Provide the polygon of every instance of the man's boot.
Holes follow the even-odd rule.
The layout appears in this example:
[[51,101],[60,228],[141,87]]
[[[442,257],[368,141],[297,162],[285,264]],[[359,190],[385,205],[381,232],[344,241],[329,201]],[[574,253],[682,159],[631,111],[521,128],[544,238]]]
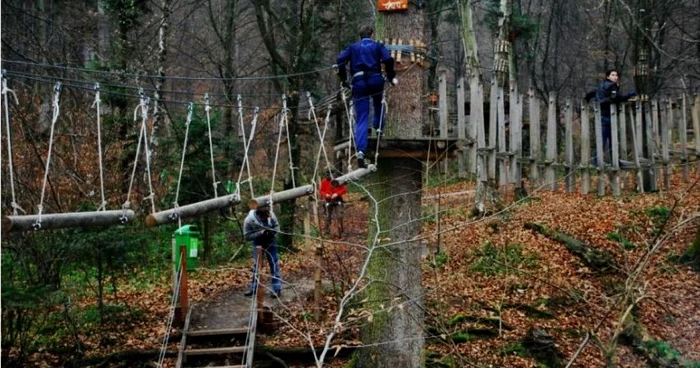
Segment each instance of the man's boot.
[[359,168],[366,168],[366,166],[364,158],[364,154],[362,151],[358,151],[360,152],[357,152],[357,156],[358,164]]

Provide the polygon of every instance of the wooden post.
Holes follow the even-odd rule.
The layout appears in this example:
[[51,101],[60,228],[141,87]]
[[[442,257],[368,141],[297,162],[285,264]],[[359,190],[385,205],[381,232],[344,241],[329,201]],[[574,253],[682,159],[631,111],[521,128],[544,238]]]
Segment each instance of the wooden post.
[[495,80],[491,80],[489,115],[489,141],[488,146],[489,150],[488,169],[488,180],[494,188],[497,188],[496,181],[497,152],[498,128],[498,90],[495,83]]
[[[316,321],[320,320],[321,312],[322,285],[323,259],[323,249],[324,245],[323,240],[323,236],[319,236],[316,241],[316,246],[315,251],[316,261],[314,277],[314,318]],[[321,231],[321,224],[318,209],[319,201],[315,201],[313,206],[309,205],[313,210],[313,220],[316,227],[319,232]],[[309,239],[311,241],[310,236]]]
[[567,193],[574,193],[575,178],[574,163],[573,133],[573,111],[571,99],[567,97],[565,104],[565,153],[566,173]]
[[497,158],[499,166],[499,186],[502,190],[508,183],[508,161],[506,141],[505,111],[504,98],[504,91],[502,86],[496,86],[497,94],[497,108],[498,130],[498,157]]
[[581,160],[580,165],[582,172],[581,194],[585,195],[589,193],[590,187],[590,170],[589,172],[590,164],[590,124],[587,104],[583,101],[581,105]]
[[656,165],[658,151],[657,148],[657,141],[654,140],[654,133],[652,113],[658,112],[655,106],[656,101],[651,101],[651,108],[649,102],[643,103],[643,107],[645,119],[646,143],[646,150],[645,148],[647,158],[649,179],[649,187],[645,189],[653,192],[657,190],[657,185],[656,181],[658,177],[658,172]]
[[653,154],[653,166],[654,186],[655,190],[658,190],[658,181],[661,175],[661,171],[658,163],[662,161],[661,152],[661,140],[659,124],[659,114],[660,106],[664,106],[662,102],[661,105],[657,99],[651,101],[651,113],[652,135],[651,140],[647,143],[651,145]]
[[515,117],[512,119],[511,128],[514,132],[513,134],[514,140],[510,150],[513,155],[511,164],[513,169],[512,180],[514,184],[516,195],[518,199],[522,197],[521,184],[522,172],[521,168],[522,150],[522,128],[523,124],[522,119],[522,95],[519,94],[516,86],[515,101]]
[[[628,150],[627,143],[628,139],[627,124],[627,104],[623,102],[620,106],[620,112],[618,117],[619,133],[619,148],[620,160],[628,160]],[[629,188],[629,177],[627,172],[623,170],[622,176],[623,188]],[[634,120],[630,114],[630,126],[634,126]]]
[[534,89],[530,88],[528,91],[529,103],[529,114],[530,120],[529,124],[530,146],[530,180],[534,186],[538,186],[540,181],[539,166],[541,160],[540,135],[540,128],[541,124],[540,115],[540,102],[535,95]]
[[254,266],[255,268],[256,282],[257,288],[256,286],[255,292],[257,315],[257,325],[260,325],[264,318],[264,310],[263,306],[264,298],[264,289],[262,281],[261,273],[262,269],[261,265],[264,261],[264,257],[263,250],[262,246],[256,246],[255,250],[256,254],[256,261]]
[[605,196],[605,179],[606,179],[604,151],[602,133],[602,126],[600,105],[597,102],[594,106],[594,119],[595,127],[596,149],[596,158],[598,169],[598,196]]
[[619,152],[618,121],[618,106],[615,104],[611,104],[610,108],[611,120],[611,138],[612,158],[611,179],[612,191],[614,196],[620,196],[619,165]]
[[440,138],[448,138],[448,104],[447,89],[446,70],[442,69],[439,73],[439,120]]
[[184,326],[185,320],[188,310],[188,273],[186,261],[187,257],[187,251],[185,245],[180,245],[179,249],[180,259],[180,271],[178,296],[179,312],[176,318],[178,321],[180,326]]
[[[670,173],[669,169],[670,157],[670,132],[669,125],[673,119],[673,113],[671,107],[671,102],[667,99],[665,101],[665,105],[662,109],[662,117],[660,120],[660,124],[662,147],[662,160],[664,180],[664,190],[670,190]],[[663,112],[665,108],[665,115]]]
[[[477,172],[476,168],[477,162],[477,135],[478,127],[481,126],[482,133],[484,133],[483,99],[483,87],[478,78],[470,78],[470,111],[467,132],[467,138],[470,143],[468,152],[469,172],[473,174]],[[484,174],[486,174],[486,162],[484,159],[484,167],[483,165]],[[485,146],[480,148],[485,148]]]
[[[697,161],[700,157],[700,94],[696,93],[694,97],[692,111],[692,118],[693,130],[695,146],[695,157]],[[700,166],[697,167],[700,168]]]
[[515,167],[516,163],[515,151],[517,136],[517,88],[515,85],[511,85],[509,89],[509,113],[508,126],[509,134],[508,149],[507,149],[509,160],[508,172],[507,176],[508,178],[507,182],[509,186],[513,185],[516,181]]
[[546,159],[545,163],[546,167],[546,179],[551,189],[552,190],[556,190],[558,186],[557,179],[557,172],[556,168],[557,160],[557,145],[556,122],[556,92],[549,92],[547,126],[547,138]]
[[[633,145],[633,157],[636,170],[636,179],[638,191],[642,194],[644,191],[644,184],[643,180],[641,167],[640,162],[640,150],[641,142],[638,141],[637,124],[633,124],[630,126]],[[641,102],[637,101],[635,105],[635,111],[639,110],[639,113],[634,113],[638,118],[634,120],[640,119],[641,113]]]
[[[485,129],[483,117],[483,87],[477,78],[471,78],[470,83],[470,91],[472,99],[471,105],[472,107],[472,112],[469,118],[474,119],[474,123],[476,131],[476,153],[478,158],[477,167],[478,180],[482,183],[485,191],[487,187],[489,179],[492,178],[490,167],[491,154],[485,151],[487,147],[486,142]],[[474,114],[475,108],[474,110],[475,103],[479,103],[476,117]]]
[[683,180],[685,183],[689,182],[689,165],[687,147],[687,97],[685,93],[682,94],[680,107],[681,109],[680,117],[680,121],[678,125],[679,135],[679,139],[681,147],[681,161],[683,169]]
[[[467,151],[471,151],[474,146],[474,140],[466,140],[467,134],[465,109],[464,105],[465,105],[464,77],[459,77],[456,90],[457,96],[457,136],[462,145],[462,148],[458,154],[458,177],[462,178],[466,177],[465,159],[467,158]],[[468,161],[467,165],[471,166],[472,162]],[[470,124],[473,124],[472,119],[470,119]],[[472,114],[474,109],[472,105]]]

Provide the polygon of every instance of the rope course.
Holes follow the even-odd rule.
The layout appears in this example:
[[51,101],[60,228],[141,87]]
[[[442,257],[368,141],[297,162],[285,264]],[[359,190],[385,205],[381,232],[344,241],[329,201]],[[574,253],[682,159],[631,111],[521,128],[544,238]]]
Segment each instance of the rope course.
[[237,190],[240,190],[240,186],[244,168],[247,170],[248,178],[245,180],[248,182],[250,191],[250,196],[254,197],[254,191],[252,181],[252,177],[250,169],[249,158],[248,152],[254,136],[256,128],[259,110],[258,106],[254,110],[251,126],[251,130],[249,138],[246,138],[243,109],[240,95],[237,96],[238,103],[239,119],[239,123],[242,135],[244,147],[244,157],[243,162],[240,168],[237,183]]
[[143,143],[145,156],[147,174],[148,178],[149,194],[150,195],[143,199],[149,199],[151,203],[151,212],[155,214],[155,203],[151,177],[150,162],[150,149],[148,143],[147,130],[148,108],[149,110],[150,99],[140,90],[140,102],[134,111],[134,123],[136,123],[138,118],[138,111],[141,110],[141,126],[136,151],[134,163],[126,200],[122,208],[125,210],[130,208],[130,204],[131,194],[137,169],[140,152],[142,143]]
[[207,123],[208,135],[208,140],[210,152],[210,156],[212,175],[212,185],[214,193],[214,197],[217,198],[218,196],[218,192],[217,188],[219,183],[216,179],[216,174],[214,156],[213,144],[212,140],[213,138],[212,134],[211,125],[210,113],[211,107],[209,101],[209,94],[205,94],[205,111]]
[[104,183],[103,152],[102,154],[101,125],[101,111],[100,107],[101,103],[100,94],[100,87],[99,83],[95,83],[95,100],[92,106],[96,108],[97,141],[98,151],[98,159],[100,180],[100,184],[101,202],[98,211],[105,210],[106,208],[107,202],[105,198]]
[[60,110],[60,95],[62,86],[60,82],[59,82],[54,85],[54,93],[52,106],[53,110],[50,131],[49,143],[45,165],[44,175],[39,204],[38,205],[38,212],[37,219],[33,226],[35,230],[41,229],[41,222],[43,210],[43,206],[51,161],[53,144],[54,138],[55,126],[59,116]]
[[8,93],[12,94],[17,105],[19,105],[16,93],[7,87],[7,80],[5,70],[2,70],[2,88],[1,92],[3,97],[3,105],[5,113],[5,120],[7,144],[8,158],[9,172],[11,192],[11,205],[14,217],[18,215],[18,210],[25,214],[25,212],[17,203],[14,182],[13,156],[12,152],[11,135],[9,112]]

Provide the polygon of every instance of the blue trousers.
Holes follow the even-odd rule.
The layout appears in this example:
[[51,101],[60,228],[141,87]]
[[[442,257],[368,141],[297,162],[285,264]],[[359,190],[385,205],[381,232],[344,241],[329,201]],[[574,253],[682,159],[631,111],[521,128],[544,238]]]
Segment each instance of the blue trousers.
[[[267,246],[262,246],[264,254],[268,261],[272,278],[272,290],[278,295],[281,291],[281,280],[278,256],[278,244],[274,241]],[[257,288],[257,281],[258,277],[257,270],[257,256],[256,245],[253,243],[253,276],[250,288],[251,291],[255,292]]]
[[368,123],[370,108],[370,99],[372,102],[372,106],[374,110],[373,119],[373,126],[375,130],[379,130],[383,128],[384,124],[384,120],[382,108],[382,96],[385,82],[383,76],[379,73],[375,73],[367,76],[359,76],[354,78],[352,84],[352,92],[356,115],[355,135],[357,151],[367,153],[368,127]]

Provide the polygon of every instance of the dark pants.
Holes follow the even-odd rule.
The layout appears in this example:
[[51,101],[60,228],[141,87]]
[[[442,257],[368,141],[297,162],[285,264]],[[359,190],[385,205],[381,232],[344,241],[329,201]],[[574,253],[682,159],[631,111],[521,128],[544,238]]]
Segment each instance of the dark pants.
[[368,123],[370,108],[370,98],[374,109],[373,122],[374,129],[379,130],[383,127],[384,123],[382,104],[383,91],[385,82],[383,76],[379,73],[375,73],[367,76],[362,75],[355,77],[352,82],[352,87],[353,101],[356,113],[356,118],[355,135],[357,150],[365,153],[367,152],[368,128]]
[[[270,269],[272,281],[272,288],[274,293],[280,294],[281,290],[281,279],[278,258],[278,244],[274,241],[268,245],[262,246],[264,256],[267,258]],[[257,251],[256,249],[257,245],[253,244],[253,278],[250,287],[251,291],[255,292],[257,288],[258,275],[257,272],[258,269],[257,264]]]

